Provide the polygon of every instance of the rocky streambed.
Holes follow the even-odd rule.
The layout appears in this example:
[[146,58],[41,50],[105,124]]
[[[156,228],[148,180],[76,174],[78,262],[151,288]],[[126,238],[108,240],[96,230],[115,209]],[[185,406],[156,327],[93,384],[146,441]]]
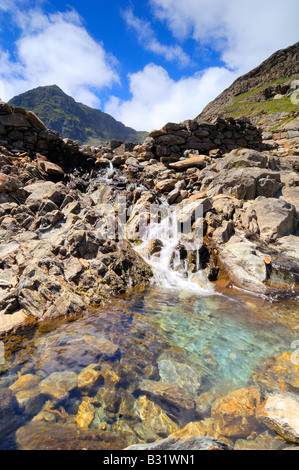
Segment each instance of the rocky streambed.
[[112,141],[102,148],[79,147],[73,142],[62,139],[25,111],[2,104],[0,108],[1,137],[0,161],[0,325],[2,344],[0,426],[2,448],[66,448],[123,449],[133,445],[193,448],[293,448],[299,440],[297,343],[299,318],[298,301],[299,257],[298,230],[298,145],[296,134],[281,148],[262,143],[261,132],[246,122],[217,120],[210,124],[189,121],[179,124],[169,124],[159,131],[153,131],[142,146]]

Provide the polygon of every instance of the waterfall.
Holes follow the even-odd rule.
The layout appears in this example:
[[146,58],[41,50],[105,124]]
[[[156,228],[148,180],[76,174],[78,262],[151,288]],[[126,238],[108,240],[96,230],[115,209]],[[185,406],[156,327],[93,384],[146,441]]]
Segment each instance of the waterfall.
[[[204,279],[200,264],[200,256],[199,249],[189,242],[183,240],[180,230],[176,211],[168,211],[168,215],[160,221],[152,221],[142,233],[142,243],[134,249],[148,262],[154,273],[154,282],[164,288],[169,289],[182,290],[195,292],[201,295],[210,295],[214,293],[213,287],[208,280]],[[190,266],[190,258],[193,258],[192,270]]]

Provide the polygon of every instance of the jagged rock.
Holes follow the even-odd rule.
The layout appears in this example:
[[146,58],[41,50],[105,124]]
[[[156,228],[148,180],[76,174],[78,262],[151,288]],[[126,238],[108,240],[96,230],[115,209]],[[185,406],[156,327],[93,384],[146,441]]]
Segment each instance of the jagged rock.
[[[19,328],[23,326],[26,322],[28,318],[28,314],[25,310],[21,309],[9,314],[0,312],[0,334],[4,334],[15,331]],[[16,307],[17,309],[17,302],[13,308],[13,311]]]
[[0,193],[12,193],[17,191],[22,187],[22,183],[17,179],[8,175],[1,173],[0,174]]
[[27,204],[36,201],[40,201],[44,199],[48,199],[54,202],[55,204],[60,205],[67,194],[67,190],[65,186],[60,183],[57,183],[41,181],[25,187],[24,190],[30,194],[27,199]]

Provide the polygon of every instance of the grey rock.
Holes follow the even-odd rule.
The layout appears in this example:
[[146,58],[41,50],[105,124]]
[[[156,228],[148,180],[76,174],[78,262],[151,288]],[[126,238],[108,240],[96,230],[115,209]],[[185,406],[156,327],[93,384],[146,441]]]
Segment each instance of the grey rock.
[[296,211],[294,206],[280,199],[267,198],[254,202],[253,209],[255,210],[261,238],[267,242],[273,241],[281,237],[294,234],[297,228]]
[[196,436],[192,436],[187,438],[170,437],[166,439],[152,443],[132,445],[123,450],[136,451],[140,451],[144,450],[155,451],[163,450],[178,451],[201,450],[201,451],[208,450],[234,450],[232,446],[230,446],[219,440],[207,437]]

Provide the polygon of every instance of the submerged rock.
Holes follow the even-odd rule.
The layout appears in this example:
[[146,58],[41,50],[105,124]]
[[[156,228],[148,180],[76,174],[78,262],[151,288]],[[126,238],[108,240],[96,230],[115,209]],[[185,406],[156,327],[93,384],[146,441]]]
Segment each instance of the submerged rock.
[[260,392],[264,397],[270,393],[274,393],[287,392],[296,396],[299,390],[299,365],[293,356],[297,352],[286,352],[277,357],[271,357],[257,365],[251,374],[250,381],[251,384],[260,390]]
[[125,442],[122,438],[105,431],[99,431],[95,429],[78,428],[77,426],[68,424],[48,423],[41,421],[33,421],[17,430],[16,436],[16,440],[19,450],[120,450],[124,448]]
[[195,402],[193,397],[183,388],[176,385],[144,379],[140,383],[137,388],[151,397],[161,400],[174,407],[178,409],[182,409],[190,411],[195,409]]
[[92,403],[93,399],[86,398],[85,399],[84,398],[79,406],[78,412],[75,418],[76,423],[79,428],[88,428],[92,422],[95,416],[95,408]]
[[153,402],[149,400],[146,396],[142,396],[137,399],[135,403],[134,408],[137,413],[145,426],[148,426],[152,431],[160,436],[164,437],[178,430],[178,425],[167,416],[167,414],[162,411],[161,407],[157,405]]
[[280,438],[273,436],[267,431],[257,436],[255,439],[238,439],[235,444],[235,450],[265,450],[263,451],[270,450],[281,450],[285,448],[285,442]]
[[258,391],[252,387],[244,389],[229,393],[226,397],[218,399],[214,404],[211,412],[214,423],[215,430],[220,434],[227,437],[246,437],[254,431],[255,431],[258,425],[257,410],[260,401],[260,397]]
[[161,359],[163,360],[158,361],[159,371],[160,376],[162,382],[171,384],[176,385],[185,389],[191,394],[198,394],[199,390],[201,386],[201,374],[191,367],[186,364],[175,362],[171,360]]
[[9,433],[14,431],[20,424],[19,408],[18,403],[13,392],[6,388],[0,388],[0,432],[2,437]]
[[51,397],[57,400],[61,400],[67,397],[70,391],[77,387],[78,383],[78,377],[76,373],[69,371],[65,371],[61,372],[55,372],[45,379],[40,382],[40,389],[42,393]]

